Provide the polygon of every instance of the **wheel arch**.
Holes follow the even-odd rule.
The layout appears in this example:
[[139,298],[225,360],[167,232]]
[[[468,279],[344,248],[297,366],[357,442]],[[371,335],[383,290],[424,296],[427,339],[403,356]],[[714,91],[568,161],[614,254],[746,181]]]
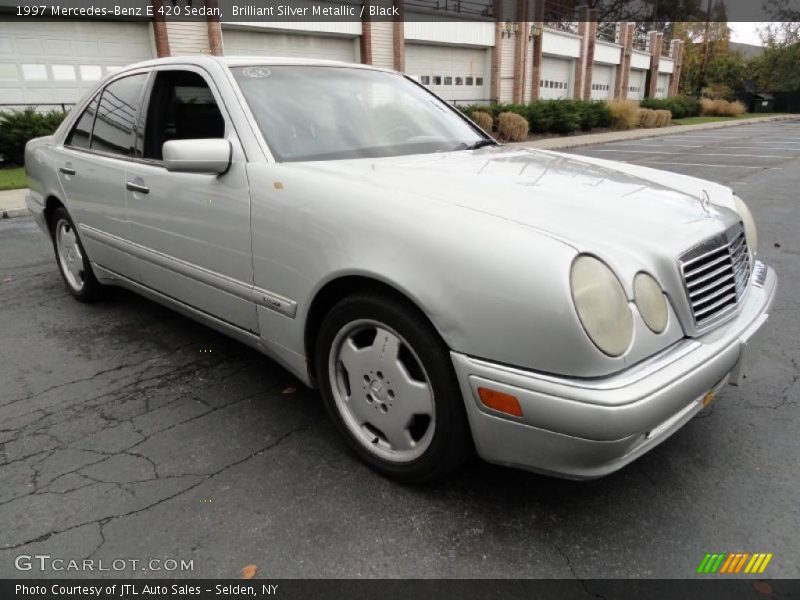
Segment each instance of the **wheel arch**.
[[51,194],[46,197],[43,215],[48,229],[52,229],[52,218],[53,214],[57,208],[62,207],[66,209],[66,205],[57,197]]
[[[326,314],[340,301],[346,297],[360,293],[373,293],[385,295],[400,301],[410,309],[422,316],[445,346],[449,346],[436,325],[418,301],[404,291],[400,287],[373,276],[362,274],[348,274],[339,276],[327,282],[317,290],[309,306],[304,327],[304,349],[311,365],[314,356],[317,334]],[[312,383],[316,379],[311,367],[309,373]]]

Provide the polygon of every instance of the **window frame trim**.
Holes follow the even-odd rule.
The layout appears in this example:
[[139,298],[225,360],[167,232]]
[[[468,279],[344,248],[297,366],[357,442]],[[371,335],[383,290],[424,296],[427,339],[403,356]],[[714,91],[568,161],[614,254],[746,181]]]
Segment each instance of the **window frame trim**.
[[[144,73],[149,77],[145,93],[149,93],[151,83],[155,78],[152,73],[162,70],[187,70],[194,71],[204,77],[226,122],[225,140],[234,135],[241,150],[245,162],[249,162],[246,150],[242,144],[234,121],[212,74],[202,66],[188,63],[172,63],[115,71],[108,79],[100,82],[92,93],[86,95],[86,99],[80,103],[80,111],[77,105],[69,117],[70,121],[64,123],[66,132],[60,140],[60,147],[66,150],[127,162],[160,167],[164,168],[164,161],[136,157],[128,155],[123,155],[69,145],[66,144],[66,140],[84,112],[94,98],[103,92],[108,85],[122,78]],[[93,136],[94,124],[93,119],[91,136]],[[144,97],[140,108],[144,108]],[[147,100],[148,108],[150,99],[148,95]]]
[[67,142],[67,140],[71,140],[73,135],[83,116],[96,98],[98,101],[98,109],[99,107],[99,100],[103,93],[104,89],[100,89],[90,97],[89,101],[83,106],[77,117],[71,125],[65,136],[63,146],[70,149],[77,150],[84,150],[89,151],[91,148],[91,143],[93,135],[94,127],[97,115],[97,109],[92,118],[91,125],[89,131],[89,139],[87,148],[82,148]]
[[[81,104],[80,112],[76,111],[77,115],[69,125],[65,135],[61,144],[64,148],[79,152],[123,160],[129,160],[135,158],[129,155],[123,155],[97,150],[91,149],[91,142],[94,136],[94,129],[99,109],[99,100],[98,103],[98,108],[92,121],[92,128],[89,138],[89,148],[83,148],[67,144],[67,139],[69,139],[73,131],[79,122],[82,115],[94,99],[99,97],[101,99],[103,94],[108,86],[117,81],[124,78],[143,74],[148,77],[143,90],[148,88],[152,69],[148,68],[137,68],[127,71],[122,71],[115,73],[112,77],[98,85],[96,92],[88,97],[87,101]],[[138,120],[138,111],[137,109],[136,119],[134,123]],[[141,107],[142,97],[139,104],[139,110]]]
[[[147,128],[147,116],[152,98],[152,92],[159,72],[168,71],[186,71],[195,73],[202,77],[212,94],[225,124],[225,131],[222,139],[229,139],[232,134],[238,135],[229,112],[211,74],[203,68],[196,65],[184,64],[176,65],[170,64],[158,65],[151,70],[151,75],[142,104],[143,119],[140,121],[137,117],[137,128],[141,125],[142,141]],[[137,162],[157,166],[164,166],[164,160],[142,157],[131,157]]]

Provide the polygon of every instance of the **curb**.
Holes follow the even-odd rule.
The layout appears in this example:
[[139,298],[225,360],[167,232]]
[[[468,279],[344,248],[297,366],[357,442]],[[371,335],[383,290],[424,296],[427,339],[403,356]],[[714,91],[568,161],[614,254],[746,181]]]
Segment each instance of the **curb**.
[[29,210],[25,207],[21,208],[16,208],[4,209],[0,214],[0,219],[7,219],[26,216],[30,214]]
[[606,133],[560,138],[550,138],[528,142],[521,142],[504,144],[505,147],[520,148],[528,147],[537,149],[560,150],[624,141],[629,141],[661,137],[691,132],[719,129],[761,123],[766,123],[800,119],[800,115],[792,114],[767,117],[758,117],[730,122],[726,121],[695,125],[680,125],[655,129],[621,131],[616,135],[610,135]]

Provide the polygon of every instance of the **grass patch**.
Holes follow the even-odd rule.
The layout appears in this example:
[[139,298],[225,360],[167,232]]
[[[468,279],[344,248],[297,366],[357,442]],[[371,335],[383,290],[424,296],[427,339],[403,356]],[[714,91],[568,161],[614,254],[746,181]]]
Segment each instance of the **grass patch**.
[[25,172],[23,167],[14,167],[12,168],[0,168],[0,190],[7,190],[18,189],[27,187],[27,182]]
[[705,116],[691,117],[679,119],[673,119],[672,123],[676,125],[695,125],[718,122],[731,121],[757,117],[763,117],[774,116],[769,113],[758,113],[756,114],[745,114],[734,117],[721,117]]

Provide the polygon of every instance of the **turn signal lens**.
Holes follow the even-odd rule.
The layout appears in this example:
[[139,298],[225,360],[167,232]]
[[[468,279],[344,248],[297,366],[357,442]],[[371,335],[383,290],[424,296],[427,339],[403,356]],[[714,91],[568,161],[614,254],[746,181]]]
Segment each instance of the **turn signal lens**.
[[521,407],[517,398],[508,394],[482,387],[478,388],[478,394],[483,404],[489,408],[504,413],[517,417],[524,416]]

